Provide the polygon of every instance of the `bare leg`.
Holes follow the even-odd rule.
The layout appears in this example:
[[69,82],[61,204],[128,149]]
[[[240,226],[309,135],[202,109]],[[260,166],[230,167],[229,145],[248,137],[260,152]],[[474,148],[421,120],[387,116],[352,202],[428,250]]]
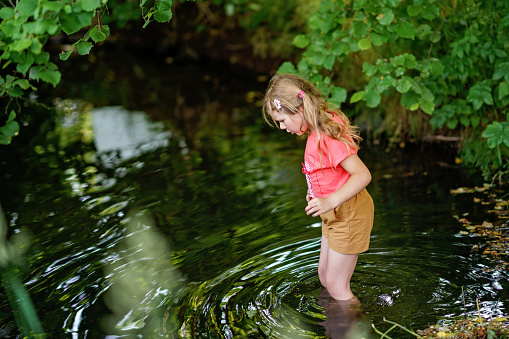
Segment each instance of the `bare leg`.
[[327,269],[328,255],[329,249],[328,242],[327,238],[326,238],[322,236],[321,241],[320,257],[319,258],[318,273],[320,281],[323,287],[327,288],[326,283]]
[[328,290],[332,298],[339,300],[347,300],[355,297],[354,296],[350,288],[350,281],[354,271],[358,258],[358,254],[345,254],[339,253],[329,248],[327,256],[327,265],[325,281]]

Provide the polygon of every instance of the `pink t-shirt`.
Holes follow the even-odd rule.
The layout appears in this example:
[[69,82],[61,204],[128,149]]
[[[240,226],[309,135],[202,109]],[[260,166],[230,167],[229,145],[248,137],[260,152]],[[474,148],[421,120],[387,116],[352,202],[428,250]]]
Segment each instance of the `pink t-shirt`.
[[[355,149],[342,142],[325,135],[320,135],[320,149],[318,146],[318,132],[316,131],[308,136],[304,158],[305,162],[303,170],[308,180],[308,186],[311,192],[317,197],[327,197],[331,194],[339,189],[349,179],[350,174],[339,164],[349,156],[358,153]],[[338,117],[334,115],[333,120],[343,124],[345,123]],[[320,161],[320,151],[322,155]]]

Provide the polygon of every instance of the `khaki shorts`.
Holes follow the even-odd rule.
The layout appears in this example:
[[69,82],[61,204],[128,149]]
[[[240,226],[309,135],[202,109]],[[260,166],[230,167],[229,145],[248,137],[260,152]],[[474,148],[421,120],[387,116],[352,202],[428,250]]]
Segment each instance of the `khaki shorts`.
[[319,215],[322,219],[322,236],[327,238],[329,247],[338,253],[347,254],[356,254],[364,252],[369,249],[370,236],[373,225],[374,215],[374,206],[372,198],[365,188],[359,193],[350,199],[329,212]]

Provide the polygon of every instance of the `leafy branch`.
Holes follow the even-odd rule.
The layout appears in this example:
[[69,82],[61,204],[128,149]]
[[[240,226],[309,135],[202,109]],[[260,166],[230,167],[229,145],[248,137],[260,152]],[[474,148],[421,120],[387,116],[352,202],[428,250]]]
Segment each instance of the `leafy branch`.
[[[108,25],[103,25],[101,18],[101,9],[106,7],[108,0],[63,0],[59,1],[43,0],[19,0],[15,4],[10,1],[11,6],[0,7],[0,59],[5,75],[0,75],[0,97],[20,98],[29,91],[36,91],[38,82],[49,83],[55,87],[60,83],[61,75],[57,65],[51,61],[51,56],[44,48],[50,37],[75,34],[87,28],[82,38],[72,44],[70,48],[59,55],[61,60],[67,60],[75,50],[80,56],[89,54],[94,45],[107,39],[110,35],[110,29]],[[174,0],[159,0],[152,4],[147,15],[143,16],[146,26],[152,18],[159,22],[169,22],[172,16],[171,9]],[[19,133],[19,124],[14,120],[21,111],[10,111],[4,124],[0,129],[0,144],[9,144],[14,136]],[[97,15],[97,23],[92,25],[92,20]],[[140,7],[145,6],[146,0],[141,0]]]

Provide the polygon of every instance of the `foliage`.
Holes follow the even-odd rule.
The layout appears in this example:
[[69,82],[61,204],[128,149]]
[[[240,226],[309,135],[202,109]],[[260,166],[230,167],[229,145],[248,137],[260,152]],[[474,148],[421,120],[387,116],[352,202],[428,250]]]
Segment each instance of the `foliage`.
[[[102,25],[102,14],[107,8],[107,0],[79,0],[75,1],[67,0],[58,1],[42,0],[19,0],[13,7],[5,6],[0,9],[0,17],[2,21],[0,25],[0,58],[3,62],[3,69],[5,74],[0,75],[0,97],[9,97],[11,102],[31,92],[36,92],[36,82],[45,82],[55,86],[60,82],[61,74],[57,65],[51,61],[51,54],[44,48],[52,37],[77,34],[86,29],[85,33],[65,51],[60,54],[60,59],[67,60],[74,51],[81,55],[87,55],[94,45],[108,38],[110,31],[109,25]],[[169,22],[172,17],[171,7],[174,0],[162,0],[158,1],[140,0],[139,6],[142,11],[142,16],[145,21],[144,27],[153,20],[160,22]],[[19,131],[19,124],[14,120],[21,109],[18,106],[15,110],[11,110],[5,123],[0,129],[0,144],[9,144],[11,140]],[[5,113],[9,112],[9,105],[7,105]],[[144,9],[148,9],[145,14]]]
[[[322,0],[318,9],[309,20],[309,32],[297,35],[293,42],[296,47],[304,49],[301,59],[296,66],[288,62],[281,65],[279,72],[298,73],[314,82],[325,95],[335,104],[363,102],[367,108],[382,108],[395,99],[407,110],[431,115],[429,122],[434,130],[444,128],[461,132],[465,140],[464,149],[483,134],[479,149],[469,149],[462,153],[464,162],[482,168],[486,173],[507,168],[509,136],[507,129],[509,95],[509,3],[491,0],[480,2],[468,0],[438,2],[434,0],[415,0],[411,1],[393,0],[376,1],[360,0],[346,1]],[[347,85],[334,78],[353,67],[345,63],[354,59],[363,61],[362,74],[357,81],[349,79]]]

